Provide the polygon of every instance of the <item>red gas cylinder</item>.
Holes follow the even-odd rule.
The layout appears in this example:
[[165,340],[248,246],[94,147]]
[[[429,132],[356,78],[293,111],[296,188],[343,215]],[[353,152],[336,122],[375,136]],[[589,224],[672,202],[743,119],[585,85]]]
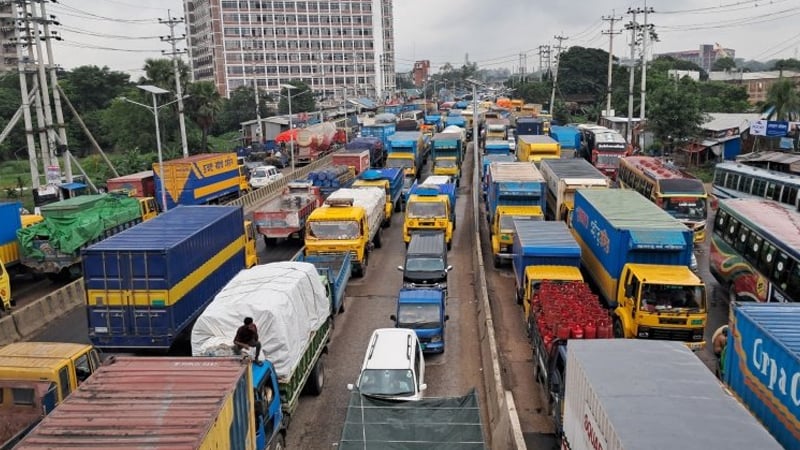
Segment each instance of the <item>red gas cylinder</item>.
[[574,324],[571,328],[571,337],[574,339],[583,339],[584,337],[584,331],[582,326],[578,324]]
[[597,338],[597,328],[594,322],[595,321],[589,321],[585,324],[584,329],[584,338],[587,339],[593,339]]
[[556,324],[556,338],[563,340],[569,339],[570,335],[570,328],[567,323],[561,322]]

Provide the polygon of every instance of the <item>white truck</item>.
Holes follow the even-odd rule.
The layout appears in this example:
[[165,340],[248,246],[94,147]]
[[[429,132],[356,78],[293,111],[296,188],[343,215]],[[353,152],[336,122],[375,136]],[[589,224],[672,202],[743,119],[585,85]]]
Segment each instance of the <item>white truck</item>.
[[728,393],[701,360],[683,342],[633,339],[599,339],[595,340],[570,340],[567,353],[563,416],[563,448],[574,450],[672,449],[701,450],[716,448],[750,450],[781,449],[780,445],[752,415],[733,396]]
[[598,169],[584,159],[578,158],[570,159],[543,159],[540,165],[540,171],[546,182],[547,186],[545,220],[558,220],[563,221],[567,220],[574,206],[574,194],[577,189],[605,189],[610,187],[609,179]]

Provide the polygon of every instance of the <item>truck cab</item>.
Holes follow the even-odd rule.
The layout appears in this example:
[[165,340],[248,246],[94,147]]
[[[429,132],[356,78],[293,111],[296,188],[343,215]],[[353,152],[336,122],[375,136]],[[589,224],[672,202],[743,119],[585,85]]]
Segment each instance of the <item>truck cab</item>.
[[404,242],[409,243],[414,232],[418,230],[444,230],[448,250],[451,250],[453,231],[455,227],[455,222],[449,195],[442,194],[438,186],[432,185],[418,185],[411,193],[406,207],[403,231]]
[[419,174],[417,170],[417,164],[416,159],[413,153],[391,153],[387,156],[386,165],[387,168],[402,168],[406,177],[418,178]]
[[145,197],[139,199],[140,210],[142,221],[146,221],[152,219],[158,215],[158,206],[155,199],[152,197]]
[[440,353],[445,352],[445,325],[449,318],[446,312],[446,291],[436,287],[431,288],[402,288],[398,294],[396,314],[391,315],[390,318],[397,328],[412,329],[416,334],[423,352]]
[[460,185],[461,170],[456,157],[452,156],[439,156],[434,159],[433,164],[433,175],[446,175],[454,178],[456,186]]
[[252,267],[258,264],[258,259],[256,241],[256,231],[253,222],[249,220],[244,220],[245,240],[245,267],[248,268]]
[[499,205],[496,210],[490,232],[494,267],[500,267],[504,261],[509,261],[513,256],[512,248],[514,237],[514,220],[545,220],[541,207],[537,206],[523,206]]
[[[305,255],[348,252],[352,254],[353,272],[357,277],[365,275],[371,248],[368,227],[368,221],[365,209],[359,206],[354,206],[352,202],[338,201],[329,199],[325,201],[328,207],[321,207],[314,210],[306,221],[305,242]],[[375,247],[379,246],[380,239],[376,239]]]
[[398,270],[403,272],[403,283],[405,287],[423,287],[437,286],[447,290],[447,277],[452,268],[447,262],[447,249],[444,232],[439,231],[431,232],[417,232],[412,235],[409,245],[406,251],[405,262],[403,266],[398,266]]
[[613,329],[615,337],[626,338],[681,340],[694,352],[705,347],[704,334],[707,317],[707,302],[705,285],[688,267],[659,265],[627,264],[623,269],[618,288],[617,303],[611,305],[614,311]]

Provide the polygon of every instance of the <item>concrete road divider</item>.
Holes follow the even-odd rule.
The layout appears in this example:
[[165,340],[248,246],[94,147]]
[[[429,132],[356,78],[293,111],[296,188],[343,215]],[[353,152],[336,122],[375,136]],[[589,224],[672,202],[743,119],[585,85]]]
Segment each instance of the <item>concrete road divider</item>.
[[18,332],[22,340],[31,336],[48,323],[45,317],[44,298],[41,298],[29,304],[18,309],[12,310],[12,316]]
[[21,338],[17,330],[13,317],[11,315],[7,315],[0,318],[0,346],[20,340]]

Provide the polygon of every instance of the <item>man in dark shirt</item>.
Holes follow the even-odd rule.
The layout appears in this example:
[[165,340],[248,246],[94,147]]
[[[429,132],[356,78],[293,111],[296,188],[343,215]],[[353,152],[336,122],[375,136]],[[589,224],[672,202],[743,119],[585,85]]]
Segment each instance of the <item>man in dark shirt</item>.
[[244,324],[238,328],[234,341],[234,350],[237,354],[241,354],[241,350],[245,349],[249,350],[251,347],[255,347],[255,356],[254,363],[258,365],[262,365],[262,362],[259,360],[261,351],[261,344],[259,340],[257,328],[251,317],[246,317],[244,320]]

